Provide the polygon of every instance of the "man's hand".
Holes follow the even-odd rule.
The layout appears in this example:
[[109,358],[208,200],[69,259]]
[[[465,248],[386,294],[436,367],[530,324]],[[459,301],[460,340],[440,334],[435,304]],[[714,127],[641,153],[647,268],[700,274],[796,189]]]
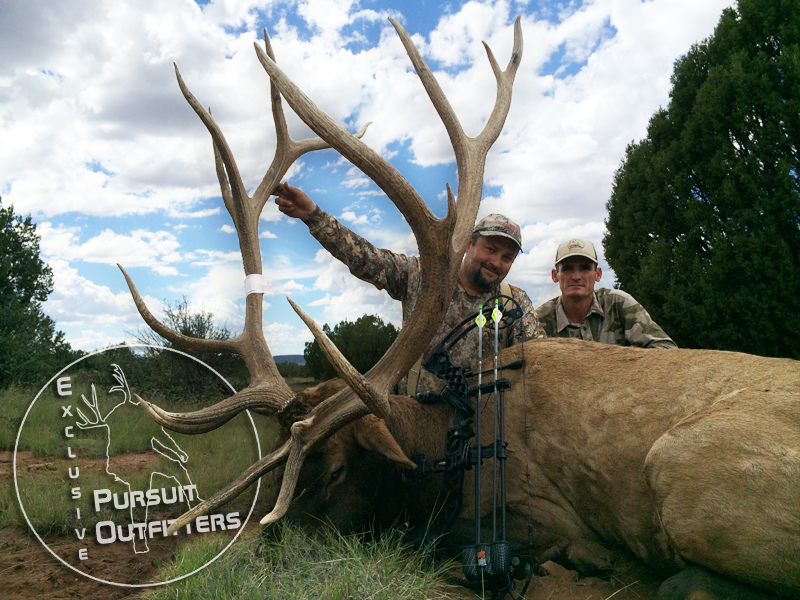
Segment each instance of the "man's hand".
[[271,193],[277,196],[275,201],[280,211],[288,216],[305,220],[316,207],[315,203],[303,192],[300,189],[292,187],[287,183],[279,183]]

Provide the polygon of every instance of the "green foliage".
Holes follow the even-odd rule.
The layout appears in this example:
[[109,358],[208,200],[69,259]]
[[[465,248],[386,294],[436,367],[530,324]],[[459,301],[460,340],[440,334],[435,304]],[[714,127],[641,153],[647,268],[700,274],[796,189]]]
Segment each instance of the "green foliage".
[[80,356],[79,352],[73,351],[64,338],[64,333],[56,331],[54,321],[42,311],[41,304],[52,291],[52,271],[40,258],[39,237],[30,216],[23,218],[13,213],[13,205],[5,208],[0,205],[0,389],[13,384],[42,383],[58,369]]
[[291,378],[306,377],[308,372],[306,366],[293,362],[285,362],[277,364],[278,371],[283,378]]
[[800,357],[800,114],[800,4],[795,0],[739,0],[737,11],[726,8],[712,37],[692,49],[675,63],[670,105],[652,115],[646,139],[630,145],[615,178],[612,195],[608,203],[608,233],[604,239],[607,260],[616,273],[619,286],[634,295],[680,346],[735,350],[771,356]]
[[[204,366],[167,350],[148,349],[145,353],[148,371],[151,375],[151,393],[160,393],[167,396],[187,398],[191,397],[214,400],[229,396],[231,392],[224,383]],[[213,340],[222,340],[232,338],[232,332],[227,327],[214,324],[213,313],[201,309],[196,312],[191,310],[187,299],[184,297],[173,306],[167,302],[163,323],[173,330],[189,337]],[[142,327],[134,333],[139,343],[175,349],[197,358],[220,374],[238,390],[248,386],[249,374],[241,355],[197,352],[181,348],[166,340],[150,329]]]
[[[453,564],[443,563],[434,568],[421,552],[415,552],[406,545],[398,532],[388,532],[375,542],[369,542],[360,536],[345,536],[329,528],[316,536],[280,521],[275,527],[271,541],[262,536],[246,533],[223,556],[198,573],[173,584],[146,592],[145,597],[154,600],[179,599],[269,599],[312,598],[322,600],[337,600],[351,598],[398,600],[449,598],[444,573]],[[192,567],[199,568],[220,552],[223,544],[212,536],[206,536],[180,548],[173,564],[160,572],[159,579],[166,580]]]
[[[386,324],[377,316],[365,314],[354,322],[346,320],[339,323],[331,330],[327,324],[323,325],[323,330],[354,368],[363,374],[373,367],[395,340],[398,334],[397,328],[390,323]],[[325,380],[337,377],[337,374],[323,353],[316,340],[305,344],[304,356],[308,373],[318,380]]]

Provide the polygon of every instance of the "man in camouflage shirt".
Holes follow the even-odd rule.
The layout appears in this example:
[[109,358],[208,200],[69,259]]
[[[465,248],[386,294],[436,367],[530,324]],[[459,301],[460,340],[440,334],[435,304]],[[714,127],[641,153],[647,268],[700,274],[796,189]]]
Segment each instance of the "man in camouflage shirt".
[[573,239],[561,244],[557,250],[555,266],[551,274],[553,282],[560,284],[561,296],[548,301],[538,307],[536,311],[548,337],[572,337],[604,343],[649,348],[677,348],[675,342],[653,321],[648,313],[632,296],[620,290],[602,288],[595,290],[593,285],[601,279],[602,271],[597,264],[597,257],[593,244],[585,240]]
[[[393,299],[401,301],[404,325],[413,310],[419,294],[420,270],[418,257],[408,256],[377,248],[342,225],[330,215],[322,210],[302,191],[285,183],[277,186],[274,192],[279,209],[288,216],[302,219],[308,226],[311,234],[335,257],[344,263],[353,275],[386,291]],[[520,227],[502,215],[489,215],[477,223],[460,268],[452,299],[444,320],[433,338],[429,349],[443,338],[449,331],[470,314],[477,312],[480,305],[500,293],[501,284],[521,248]],[[509,285],[512,296],[523,310],[522,331],[518,325],[513,326],[511,336],[504,330],[503,348],[525,340],[544,336],[531,301],[525,291]],[[466,339],[452,347],[451,356],[456,365],[467,367],[477,361],[477,334],[472,340]],[[415,393],[441,389],[445,383],[422,369]],[[486,331],[483,343],[484,349],[493,347],[493,332]],[[407,393],[405,378],[399,385],[399,393]]]

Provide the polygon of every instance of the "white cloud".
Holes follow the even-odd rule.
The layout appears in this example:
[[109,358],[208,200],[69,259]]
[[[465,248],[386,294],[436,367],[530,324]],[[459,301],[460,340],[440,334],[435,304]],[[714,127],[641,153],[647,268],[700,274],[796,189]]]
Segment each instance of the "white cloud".
[[309,306],[323,306],[326,323],[332,325],[346,319],[352,321],[366,314],[378,315],[386,322],[392,322],[398,327],[402,320],[401,307],[400,303],[390,298],[385,291],[378,290],[372,285],[359,280],[350,274],[345,265],[323,251],[319,251],[316,260],[324,265],[323,270],[314,283],[314,289],[328,293],[320,300],[309,303]]
[[[170,62],[176,61],[192,94],[212,111],[233,153],[246,189],[252,194],[265,175],[274,155],[275,135],[269,103],[269,82],[251,47],[268,21],[278,64],[315,103],[352,132],[372,120],[363,142],[398,164],[409,158],[415,177],[426,178],[425,166],[453,163],[453,151],[444,128],[386,16],[398,16],[431,64],[467,135],[477,135],[495,103],[495,83],[481,41],[490,45],[502,67],[511,53],[513,11],[522,11],[525,48],[504,130],[487,159],[485,181],[490,187],[479,213],[506,213],[522,225],[525,248],[508,278],[538,300],[555,293],[548,277],[556,244],[573,235],[593,240],[601,251],[606,205],[614,173],[628,143],[643,136],[653,111],[666,104],[674,60],[711,32],[728,0],[594,1],[556,6],[484,1],[427,7],[427,22],[437,24],[425,37],[403,4],[386,1],[365,4],[350,0],[301,0],[295,4],[258,0],[215,0],[205,5],[123,0],[104,4],[21,2],[7,4],[0,22],[0,195],[21,214],[32,212],[42,235],[42,256],[61,265],[55,291],[47,307],[81,344],[113,334],[82,326],[87,305],[112,324],[122,299],[83,271],[87,263],[144,266],[163,276],[165,292],[182,293],[238,328],[244,319],[241,255],[220,244],[216,231],[233,232],[221,203],[209,133],[180,94]],[[304,292],[312,287],[326,296],[317,303],[331,323],[370,312],[399,323],[399,304],[349,275],[345,267],[321,251],[313,261],[302,222],[284,217],[270,200],[262,211],[265,272],[280,290]],[[284,177],[329,202],[341,219],[378,246],[402,253],[416,253],[416,244],[406,225],[393,225],[370,202],[384,196],[350,162],[329,152],[295,162]],[[275,324],[270,333],[276,344],[290,345],[308,333]],[[200,217],[214,222],[203,250],[189,245],[189,229],[200,229]],[[297,140],[314,135],[284,103],[290,134]],[[194,283],[179,271],[182,264],[205,268],[207,273]],[[290,241],[283,231],[287,224],[296,227]],[[610,286],[614,275],[607,268],[603,280]],[[555,65],[556,75],[544,74],[546,64]]]
[[177,269],[170,264],[182,260],[177,250],[180,244],[172,233],[161,231],[134,230],[128,235],[118,234],[107,228],[81,244],[79,240],[82,228],[76,227],[53,226],[49,221],[40,224],[37,230],[41,236],[41,250],[44,257],[53,257],[69,261],[80,261],[113,265],[120,264],[126,268],[131,267],[145,266],[162,275],[178,275]]
[[236,229],[232,226],[227,224],[223,224],[220,228],[220,232],[221,231],[225,233],[232,234],[236,233]]
[[279,293],[286,293],[292,291],[302,291],[308,288],[298,283],[293,280],[289,280],[282,285],[281,288],[282,291]]
[[241,331],[244,325],[244,276],[241,265],[230,262],[215,262],[209,265],[206,275],[187,285],[185,291],[191,307],[200,308],[213,314],[215,323],[221,326],[223,325],[234,331]]
[[[58,323],[59,327],[68,329],[66,339],[74,347],[86,350],[92,350],[113,343],[120,343],[126,336],[110,333],[106,329],[119,332],[121,328],[133,330],[144,324],[128,291],[113,293],[107,286],[99,285],[79,275],[77,269],[70,266],[66,260],[51,260],[49,264],[53,272],[53,291],[44,305],[45,312]],[[144,300],[151,312],[158,318],[163,315],[162,305],[160,301],[150,296],[145,295]]]
[[364,224],[368,223],[368,219],[366,215],[357,216],[353,211],[347,211],[339,215],[339,219],[348,223],[353,224]]
[[198,249],[192,252],[186,253],[184,257],[186,260],[191,261],[191,264],[197,266],[209,266],[224,263],[234,263],[241,264],[242,256],[240,251],[231,251],[227,252],[215,250]]
[[271,352],[274,355],[302,353],[305,342],[313,341],[313,334],[305,326],[299,327],[282,323],[272,323],[264,326],[264,335]]

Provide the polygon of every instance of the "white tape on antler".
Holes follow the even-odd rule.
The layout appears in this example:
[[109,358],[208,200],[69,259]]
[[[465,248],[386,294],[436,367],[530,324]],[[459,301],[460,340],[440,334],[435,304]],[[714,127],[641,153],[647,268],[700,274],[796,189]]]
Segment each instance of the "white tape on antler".
[[245,288],[246,296],[256,293],[271,293],[271,283],[268,278],[261,274],[252,274],[245,277]]

